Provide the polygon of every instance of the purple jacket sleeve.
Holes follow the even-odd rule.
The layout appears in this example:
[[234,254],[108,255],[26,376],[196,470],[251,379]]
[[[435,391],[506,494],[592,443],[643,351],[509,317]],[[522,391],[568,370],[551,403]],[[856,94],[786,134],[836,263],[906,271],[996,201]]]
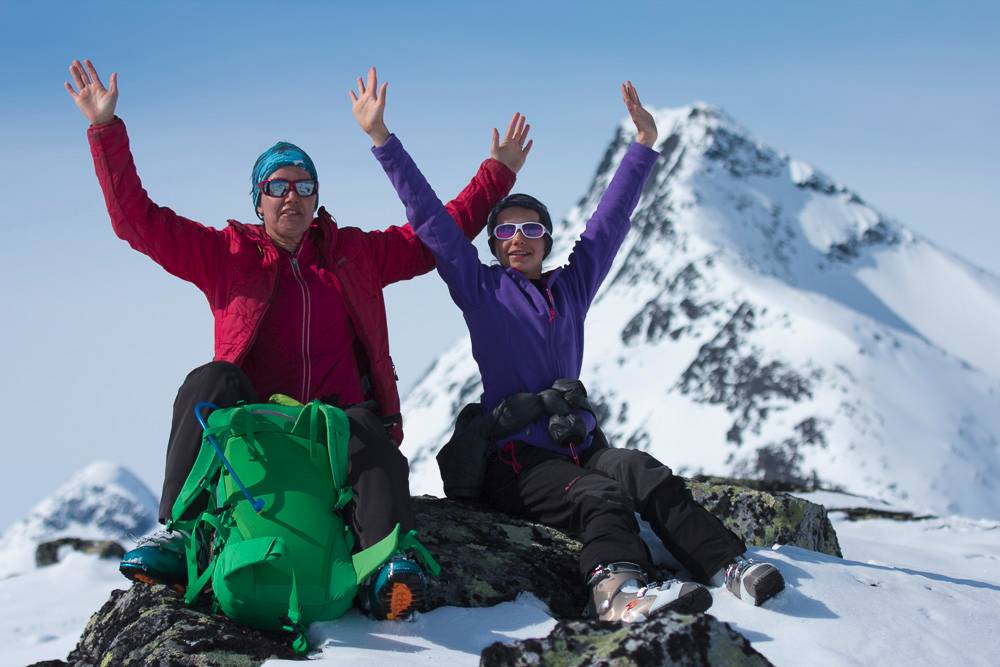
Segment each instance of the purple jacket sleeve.
[[611,182],[602,196],[595,212],[589,220],[583,233],[575,245],[559,280],[572,280],[589,306],[610,269],[616,255],[630,228],[630,218],[639,200],[643,188],[659,155],[657,151],[635,142],[628,148]]
[[463,310],[474,308],[489,277],[489,269],[480,263],[476,249],[464,235],[462,230],[455,222],[395,135],[391,135],[388,141],[380,147],[373,147],[372,152],[379,161],[405,207],[407,218],[419,238],[435,257],[437,271],[448,286],[453,300]]

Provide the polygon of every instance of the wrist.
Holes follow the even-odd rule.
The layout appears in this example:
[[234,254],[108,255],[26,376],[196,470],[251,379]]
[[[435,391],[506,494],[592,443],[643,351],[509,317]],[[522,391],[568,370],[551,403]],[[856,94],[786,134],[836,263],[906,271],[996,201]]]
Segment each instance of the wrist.
[[509,170],[515,174],[517,174],[524,163],[518,164],[509,162],[505,160],[499,158],[495,158],[499,162],[509,169]]
[[652,148],[656,141],[657,136],[656,134],[648,135],[640,133],[637,137],[636,141],[641,144],[649,148]]
[[97,127],[110,124],[117,118],[113,115],[105,118],[96,118],[91,121],[90,127]]
[[379,127],[372,130],[367,133],[375,147],[380,147],[386,143],[390,136],[390,132],[384,124]]

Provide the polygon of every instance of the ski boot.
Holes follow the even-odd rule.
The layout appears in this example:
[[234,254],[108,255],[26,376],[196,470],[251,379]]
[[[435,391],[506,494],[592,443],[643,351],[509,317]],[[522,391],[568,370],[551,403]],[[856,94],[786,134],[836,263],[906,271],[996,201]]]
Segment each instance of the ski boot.
[[588,611],[592,617],[602,621],[641,622],[654,612],[663,609],[689,614],[704,612],[712,605],[712,599],[708,590],[699,584],[672,579],[664,582],[649,582],[646,574],[637,564],[626,562],[617,562],[596,567],[589,576],[590,600]]
[[182,531],[164,529],[139,540],[136,547],[124,554],[119,567],[120,572],[130,580],[150,585],[161,584],[170,586],[179,592],[183,592],[187,582],[187,572],[185,556],[185,542],[189,537],[188,533]]
[[412,558],[401,552],[397,552],[375,573],[369,577],[363,585],[359,597],[362,610],[377,620],[409,620],[414,612],[423,606],[426,595],[426,578],[421,568]]
[[786,585],[779,570],[773,565],[766,563],[758,563],[744,556],[738,556],[730,564],[726,566],[722,573],[722,582],[729,591],[738,598],[749,603],[759,606],[782,591]]

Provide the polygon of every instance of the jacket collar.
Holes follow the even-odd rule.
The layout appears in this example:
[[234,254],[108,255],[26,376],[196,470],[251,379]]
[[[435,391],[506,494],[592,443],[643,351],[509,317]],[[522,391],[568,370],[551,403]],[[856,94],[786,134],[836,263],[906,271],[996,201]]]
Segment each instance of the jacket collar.
[[[316,244],[319,258],[327,258],[332,248],[336,248],[339,234],[339,228],[335,219],[324,207],[320,207],[307,232]],[[273,242],[267,234],[262,223],[258,224],[245,224],[231,218],[228,223],[235,231],[261,248],[266,247],[274,247]]]

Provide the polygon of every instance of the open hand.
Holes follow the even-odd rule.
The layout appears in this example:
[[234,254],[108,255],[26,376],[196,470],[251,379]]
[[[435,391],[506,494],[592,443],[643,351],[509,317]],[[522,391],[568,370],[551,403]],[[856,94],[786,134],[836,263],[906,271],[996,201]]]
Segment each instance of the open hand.
[[358,89],[357,95],[353,89],[349,91],[349,97],[352,103],[352,113],[362,129],[372,140],[375,146],[382,146],[388,139],[390,134],[383,120],[386,101],[387,83],[383,83],[380,89],[378,86],[376,69],[373,65],[368,72],[367,85],[360,76],[357,80]]
[[621,85],[623,100],[637,130],[637,142],[651,148],[657,139],[657,129],[653,116],[646,110],[642,106],[636,90],[630,80]]
[[91,61],[85,60],[82,66],[79,60],[74,60],[68,68],[76,88],[67,81],[64,85],[80,110],[92,125],[104,124],[113,120],[118,96],[117,73],[112,73],[109,80],[110,88],[105,87]]
[[503,141],[501,143],[498,130],[494,127],[490,154],[492,158],[501,162],[515,173],[521,169],[533,144],[533,140],[525,142],[531,126],[526,124],[526,118],[519,113],[515,113],[511,120],[505,133]]

